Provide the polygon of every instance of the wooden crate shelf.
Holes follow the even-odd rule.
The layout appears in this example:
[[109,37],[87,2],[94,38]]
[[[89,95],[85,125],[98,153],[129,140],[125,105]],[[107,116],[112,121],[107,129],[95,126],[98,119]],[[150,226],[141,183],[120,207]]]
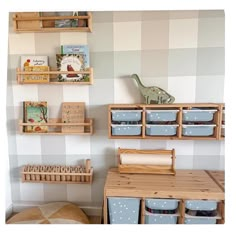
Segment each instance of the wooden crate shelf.
[[[74,81],[76,82],[68,81],[57,81],[57,75],[62,74],[68,74],[72,72],[68,71],[58,71],[55,69],[50,69],[50,71],[36,72],[31,72],[23,71],[19,68],[17,68],[17,73],[16,71],[17,79],[17,83],[20,84],[38,84],[57,85],[65,85],[63,84],[70,85],[92,85],[93,83],[93,68],[89,67],[86,71],[74,71],[74,73],[79,74],[85,74],[89,75],[89,81]],[[24,82],[23,76],[25,75],[48,75],[49,77],[49,82],[44,82],[40,83],[36,82]]]
[[[37,32],[88,32],[92,32],[92,16],[91,12],[87,12],[87,16],[40,16],[39,12],[34,12],[36,13],[32,13],[32,16],[26,13],[17,13],[13,14],[13,17],[14,31],[18,33]],[[82,27],[63,27],[59,28],[47,26],[44,25],[44,22],[51,22],[57,20],[64,20],[66,19],[71,19],[85,20],[86,22],[86,26]]]
[[[175,104],[163,104],[159,105],[155,104],[148,105],[144,104],[112,104],[108,105],[108,137],[111,139],[143,139],[166,140],[221,140],[225,138],[222,135],[222,114],[224,110],[224,104],[222,103],[177,103]],[[183,121],[184,111],[193,108],[205,109],[217,110],[214,112],[212,121],[207,122],[196,122],[193,125],[196,126],[196,123],[200,126],[202,125],[204,126],[206,125],[210,127],[212,126],[212,135],[201,136],[197,135],[184,135],[183,133],[185,125],[191,125],[191,121],[189,124]],[[176,129],[176,133],[173,135],[153,135],[147,134],[146,127],[150,126],[161,125],[165,125],[165,122],[149,123],[147,120],[147,116],[146,111],[161,110],[167,112],[172,110],[176,110],[176,117],[175,121],[167,122],[166,125],[173,125]],[[128,123],[122,122],[113,121],[112,112],[117,111],[121,111],[142,111],[140,120],[136,122],[130,121]],[[136,126],[134,125],[141,126],[140,134],[135,135],[115,134],[113,132],[114,127],[118,129],[122,129],[122,126]]]
[[93,175],[93,168],[92,168],[90,163],[90,159],[86,159],[86,166],[69,166],[41,165],[27,165],[22,167],[21,174],[22,182],[41,183],[58,183],[77,184],[75,183],[84,184],[90,184],[92,183]]
[[[93,119],[89,118],[85,119],[84,123],[62,123],[60,118],[51,118],[48,123],[26,123],[21,120],[19,120],[19,126],[20,134],[29,135],[92,135],[93,133]],[[32,132],[24,132],[24,127],[26,126],[48,126],[49,131],[47,132],[42,133]],[[83,126],[84,128],[84,132],[61,132],[62,126]]]

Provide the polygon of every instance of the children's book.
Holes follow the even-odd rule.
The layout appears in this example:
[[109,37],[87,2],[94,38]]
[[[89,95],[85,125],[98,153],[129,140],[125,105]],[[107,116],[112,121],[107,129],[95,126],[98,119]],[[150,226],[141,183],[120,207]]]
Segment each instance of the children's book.
[[[23,103],[24,111],[23,116],[24,114],[24,122],[27,123],[37,123],[44,124],[48,122],[48,113],[47,102],[45,101],[36,101],[38,102],[30,101],[24,101]],[[48,127],[47,126],[35,125],[30,126],[30,125],[24,127],[24,132],[35,133],[44,133],[48,131]]]
[[24,67],[29,66],[48,66],[48,56],[36,56],[30,55],[32,56],[21,56],[21,70],[24,70]]
[[69,73],[63,73],[58,75],[58,81],[62,82],[65,81],[70,81],[74,82],[79,81],[89,81],[89,75],[80,73],[78,72],[86,70],[85,65],[85,56],[83,53],[79,53],[77,54],[57,54],[56,56],[57,66],[57,70],[60,71],[66,72],[69,71]]
[[89,67],[90,66],[89,53],[89,49],[88,45],[61,45],[61,54],[84,54],[84,65],[85,69]]
[[[65,123],[84,123],[85,117],[85,103],[83,102],[63,102],[62,105],[62,122]],[[79,132],[83,133],[84,131],[84,126],[62,126],[62,132],[67,132],[74,133]]]
[[[48,83],[50,81],[49,74],[31,74],[27,75],[22,75],[23,81],[23,82],[28,83]],[[49,67],[47,66],[25,66],[24,69],[24,71],[29,72],[42,72],[49,71]]]

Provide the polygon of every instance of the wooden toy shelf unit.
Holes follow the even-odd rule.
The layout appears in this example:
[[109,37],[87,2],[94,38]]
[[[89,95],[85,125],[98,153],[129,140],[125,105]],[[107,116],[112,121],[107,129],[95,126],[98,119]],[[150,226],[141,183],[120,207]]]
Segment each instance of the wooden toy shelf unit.
[[118,168],[111,168],[107,175],[104,190],[104,224],[222,224],[225,222],[224,205],[225,196],[224,191],[205,170],[176,170],[176,175],[146,174],[127,174],[119,173]]
[[[16,33],[37,32],[69,32],[67,31],[74,32],[92,32],[92,16],[91,12],[75,12],[78,14],[73,14],[73,12],[70,13],[65,11],[65,15],[56,13],[38,12],[20,12],[18,13],[14,13],[13,16],[14,29]],[[72,21],[68,25],[60,26],[60,22],[64,22]]]
[[[93,67],[92,69],[91,67],[86,70],[82,71],[73,71],[73,73],[78,74],[83,74],[88,75],[88,81],[58,81],[57,79],[57,75],[62,74],[68,74],[72,72],[68,71],[58,71],[55,69],[51,69],[47,71],[24,71],[19,68],[17,68],[17,73],[16,71],[17,79],[17,83],[20,84],[40,84],[59,85],[65,85],[63,84],[72,85],[92,85],[93,83]],[[48,81],[39,82],[35,81],[26,81],[24,80],[25,76],[29,77],[30,76],[35,77],[33,76],[38,76],[38,77],[42,76],[46,76],[48,77]]]
[[142,104],[110,104],[108,107],[108,137],[114,139],[159,139],[166,140],[170,139],[183,140],[217,140],[224,139],[224,135],[222,134],[224,123],[223,118],[224,120],[224,104],[218,103],[186,103],[184,104],[164,104],[160,105],[154,104],[150,105]]

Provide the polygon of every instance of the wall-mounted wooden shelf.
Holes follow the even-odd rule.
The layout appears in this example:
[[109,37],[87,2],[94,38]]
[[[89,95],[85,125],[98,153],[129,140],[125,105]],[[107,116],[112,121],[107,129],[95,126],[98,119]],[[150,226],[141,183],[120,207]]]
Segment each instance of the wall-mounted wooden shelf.
[[56,183],[61,184],[59,183],[74,184],[90,184],[92,183],[93,173],[93,168],[91,167],[91,163],[90,159],[86,159],[86,165],[84,166],[71,166],[39,165],[27,165],[22,167],[21,174],[22,182],[41,183],[47,183],[51,184],[52,183]]
[[[87,16],[40,16],[40,12],[25,13],[21,12],[23,13],[16,13],[13,15],[14,31],[18,33],[37,32],[92,32],[92,16],[91,12],[87,12]],[[73,19],[77,20],[82,20],[86,21],[86,26],[80,27],[79,26],[73,27],[55,27],[55,22],[53,26],[52,23],[56,20],[67,20],[65,19],[73,20]]]
[[[19,120],[19,128],[20,134],[29,135],[92,135],[93,133],[93,119],[89,118],[85,119],[85,122],[83,123],[62,123],[60,118],[51,118],[48,123],[26,123],[21,120]],[[24,129],[25,126],[48,126],[48,132],[25,132]],[[65,126],[71,126],[69,127],[76,126],[83,126],[84,128],[84,132],[62,132],[62,127],[64,127]]]
[[[68,74],[72,72],[68,71],[57,71],[57,70],[52,68],[50,71],[34,72],[23,71],[19,68],[17,68],[17,73],[16,71],[17,79],[17,83],[20,84],[42,84],[57,85],[61,84],[76,85],[92,85],[93,83],[93,68],[89,68],[85,71],[73,71],[73,73],[78,74],[84,74],[89,75],[89,81],[58,81],[57,79],[57,75],[62,74]],[[24,81],[24,75],[34,75],[32,76],[39,75],[48,75],[49,77],[49,81],[47,82],[36,82],[38,81],[32,82]]]
[[[110,104],[108,107],[108,137],[112,139],[146,139],[169,140],[216,140],[225,139],[222,135],[222,114],[224,110],[224,104],[220,103],[189,103],[179,104],[164,104],[160,105],[154,104],[149,105],[143,104]],[[192,122],[191,120],[186,120],[186,113],[192,114],[190,113],[200,112],[196,110],[202,110],[205,114],[209,113],[213,117],[208,121],[201,121],[194,118]],[[162,113],[175,113],[175,118],[159,120],[156,118]],[[206,131],[206,133],[198,134],[198,131],[193,129],[202,129]],[[153,121],[150,116],[157,116]],[[192,134],[193,130],[197,132]],[[162,132],[158,132],[161,128]],[[174,116],[171,114],[167,116]]]

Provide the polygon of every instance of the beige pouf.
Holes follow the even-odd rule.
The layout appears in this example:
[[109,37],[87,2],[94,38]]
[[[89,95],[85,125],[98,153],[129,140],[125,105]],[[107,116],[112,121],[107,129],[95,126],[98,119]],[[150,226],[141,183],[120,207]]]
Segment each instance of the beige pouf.
[[52,202],[54,203],[50,203],[31,208],[24,210],[10,218],[7,222],[7,224],[89,224],[89,222],[88,218],[84,212],[76,205],[68,202]]

